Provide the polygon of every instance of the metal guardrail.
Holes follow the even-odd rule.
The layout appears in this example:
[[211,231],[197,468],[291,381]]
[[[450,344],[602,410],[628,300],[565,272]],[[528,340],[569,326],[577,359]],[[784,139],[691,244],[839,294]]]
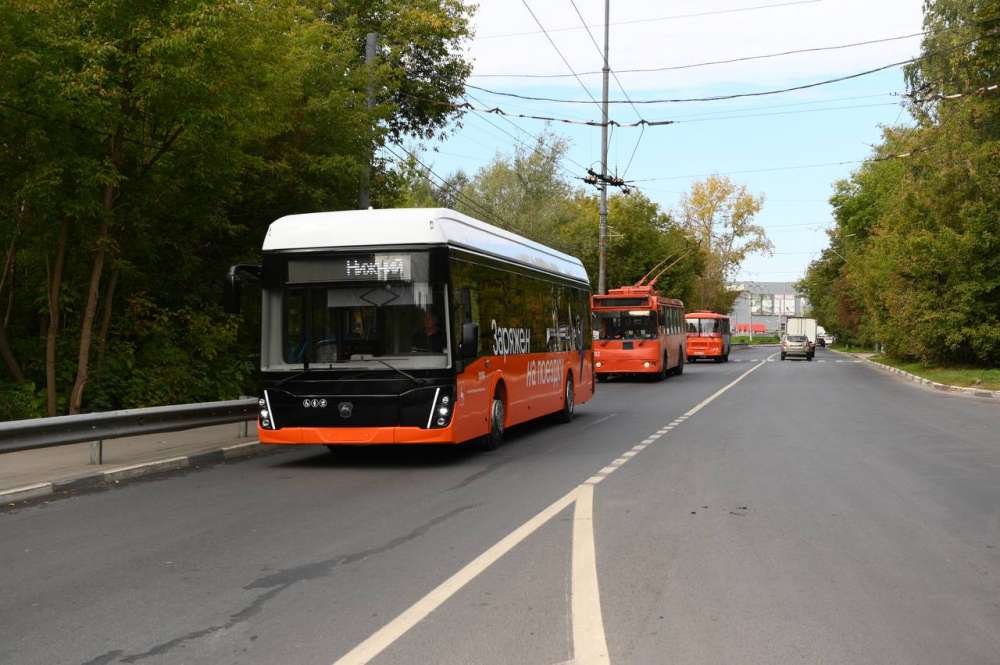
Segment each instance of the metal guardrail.
[[105,440],[139,435],[183,430],[256,419],[258,408],[257,398],[195,404],[175,405],[4,422],[0,422],[0,454],[5,453],[87,442],[101,442]]

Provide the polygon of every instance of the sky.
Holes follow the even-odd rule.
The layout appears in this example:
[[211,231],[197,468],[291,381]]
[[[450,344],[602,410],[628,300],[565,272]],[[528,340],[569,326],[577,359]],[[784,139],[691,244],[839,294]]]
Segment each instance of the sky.
[[[640,138],[640,128],[615,128],[610,139],[609,170],[636,182],[640,190],[668,211],[676,208],[682,193],[695,181],[713,173],[725,174],[766,200],[757,220],[766,230],[775,247],[774,256],[754,255],[743,264],[737,280],[793,281],[802,277],[808,264],[828,242],[824,230],[833,224],[828,199],[835,181],[848,177],[879,140],[882,127],[910,121],[894,93],[905,92],[902,67],[893,67],[879,73],[796,92],[742,99],[707,102],[640,104],[611,104],[610,118],[623,122],[670,119],[677,124],[647,128]],[[609,98],[623,100],[622,88],[632,100],[701,97],[779,89],[852,74],[911,58],[919,53],[920,35],[869,45],[747,61],[654,72],[627,72],[623,70],[669,67],[913,35],[922,31],[921,0],[611,0],[610,65],[622,87],[612,78]],[[470,101],[516,113],[600,121],[600,110],[576,78],[491,77],[495,74],[570,74],[556,46],[594,98],[601,99],[601,54],[568,0],[479,0],[468,54],[475,67],[468,84],[500,92],[588,101],[584,104],[526,101],[469,88]],[[504,118],[471,112],[447,142],[425,146],[427,160],[438,175],[461,169],[471,173],[487,164],[496,153],[511,153],[516,146],[512,135],[527,143],[548,126],[544,121]],[[571,145],[564,168],[568,175],[581,176],[586,165],[600,170],[600,128],[558,123],[547,128],[568,139]],[[603,0],[574,0],[599,45],[603,46]],[[550,34],[554,47],[539,28],[529,9]]]

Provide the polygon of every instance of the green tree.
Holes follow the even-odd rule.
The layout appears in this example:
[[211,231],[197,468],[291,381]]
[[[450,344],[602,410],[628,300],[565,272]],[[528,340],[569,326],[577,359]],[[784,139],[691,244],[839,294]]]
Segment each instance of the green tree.
[[745,258],[754,253],[772,251],[773,247],[762,227],[753,222],[763,205],[763,196],[752,196],[744,185],[738,186],[727,177],[711,176],[705,180],[694,184],[681,200],[678,216],[689,235],[693,237],[705,252],[705,267],[695,289],[695,307],[728,313],[737,294],[728,288]]

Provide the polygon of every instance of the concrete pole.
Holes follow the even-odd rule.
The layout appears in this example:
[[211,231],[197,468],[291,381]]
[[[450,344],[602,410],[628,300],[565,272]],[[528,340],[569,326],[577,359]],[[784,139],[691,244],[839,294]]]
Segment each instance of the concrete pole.
[[[370,111],[375,106],[374,91],[374,65],[377,55],[378,33],[368,32],[366,38],[365,61],[368,79],[366,107]],[[371,172],[371,166],[374,156],[370,153],[363,172],[361,187],[359,194],[359,209],[367,209],[371,206],[369,192]]]
[[607,223],[608,213],[607,188],[608,118],[609,66],[609,26],[610,0],[605,0],[604,45],[602,104],[601,185],[600,213],[599,226],[599,268],[598,293],[603,294],[607,293],[606,272],[607,250]]

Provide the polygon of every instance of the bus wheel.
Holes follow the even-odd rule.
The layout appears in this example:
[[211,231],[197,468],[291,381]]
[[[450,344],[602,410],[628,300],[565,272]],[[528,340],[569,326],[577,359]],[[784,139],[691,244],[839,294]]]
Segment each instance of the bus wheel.
[[489,433],[481,439],[481,448],[488,451],[495,450],[502,443],[504,432],[504,422],[505,410],[503,401],[499,396],[494,395],[492,402]]
[[656,373],[655,378],[656,381],[662,381],[666,379],[671,373],[668,367],[668,357],[665,355],[662,361],[660,370]]
[[727,351],[722,357],[722,362],[725,363],[729,362],[729,354]]
[[608,382],[608,378],[609,378],[607,374],[596,374],[597,382],[602,383]]
[[557,419],[559,422],[566,423],[570,422],[573,418],[575,410],[574,388],[571,374],[567,376],[564,394],[564,403],[563,407],[557,414]]
[[684,371],[685,359],[684,349],[681,348],[678,353],[678,362],[677,366],[674,371],[676,375],[682,375]]

